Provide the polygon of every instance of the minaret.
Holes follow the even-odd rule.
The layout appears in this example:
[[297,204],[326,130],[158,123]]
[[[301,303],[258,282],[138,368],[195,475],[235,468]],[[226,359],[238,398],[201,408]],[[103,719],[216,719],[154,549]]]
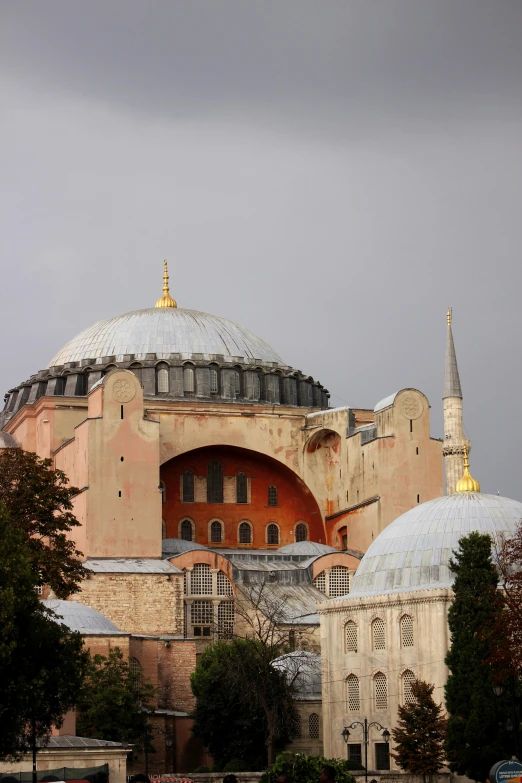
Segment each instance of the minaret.
[[464,457],[471,444],[464,438],[462,409],[463,405],[461,388],[451,324],[451,309],[447,310],[447,338],[443,403],[444,407],[444,437],[443,454],[445,462],[446,484],[446,495],[455,494],[457,483],[464,473]]

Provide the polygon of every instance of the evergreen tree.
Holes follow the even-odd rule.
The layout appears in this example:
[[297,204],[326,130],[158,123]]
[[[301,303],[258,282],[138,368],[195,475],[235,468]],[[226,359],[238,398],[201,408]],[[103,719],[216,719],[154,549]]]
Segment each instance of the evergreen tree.
[[445,762],[444,742],[446,735],[447,720],[442,714],[443,708],[441,704],[437,705],[432,697],[434,686],[426,682],[418,680],[412,683],[411,689],[414,701],[399,707],[399,720],[398,727],[391,732],[397,751],[391,754],[401,768],[412,774],[423,775],[426,781],[426,775],[437,773]]
[[446,706],[449,713],[446,752],[452,769],[475,780],[485,781],[494,762],[509,756],[509,735],[505,728],[507,709],[506,698],[495,698],[493,687],[498,678],[491,662],[492,645],[490,629],[496,625],[501,609],[501,598],[498,588],[498,575],[491,557],[491,541],[490,536],[474,532],[461,539],[449,567],[455,573],[454,600],[448,612],[448,621],[451,634],[451,647],[445,660],[450,672],[445,688]]

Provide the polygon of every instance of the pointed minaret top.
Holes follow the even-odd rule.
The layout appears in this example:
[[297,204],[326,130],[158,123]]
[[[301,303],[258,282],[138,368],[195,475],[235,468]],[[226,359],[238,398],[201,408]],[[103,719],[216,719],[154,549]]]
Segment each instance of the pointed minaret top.
[[447,339],[446,350],[445,373],[444,391],[443,398],[452,397],[462,398],[462,393],[458,369],[451,324],[451,307],[447,312]]

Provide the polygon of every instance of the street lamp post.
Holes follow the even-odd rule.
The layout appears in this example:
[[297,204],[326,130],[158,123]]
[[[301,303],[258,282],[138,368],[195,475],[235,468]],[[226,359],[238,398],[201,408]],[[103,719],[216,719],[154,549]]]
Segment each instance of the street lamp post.
[[348,747],[350,735],[349,729],[353,729],[359,726],[363,729],[363,741],[365,753],[365,782],[367,783],[368,777],[368,764],[367,760],[368,756],[369,732],[370,728],[375,727],[379,730],[383,730],[382,737],[385,743],[388,744],[391,735],[387,729],[376,721],[370,722],[365,718],[363,722],[357,721],[354,722],[348,726],[345,726],[341,735]]

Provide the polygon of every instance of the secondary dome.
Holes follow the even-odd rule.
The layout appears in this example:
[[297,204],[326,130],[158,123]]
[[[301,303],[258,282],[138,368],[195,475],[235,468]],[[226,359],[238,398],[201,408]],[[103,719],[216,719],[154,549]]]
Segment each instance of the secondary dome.
[[99,612],[82,604],[72,601],[53,599],[49,599],[42,602],[47,608],[53,611],[57,617],[57,621],[66,626],[72,631],[76,631],[84,635],[118,635],[122,633],[112,622]]
[[196,353],[202,361],[215,356],[222,356],[226,362],[236,357],[257,360],[261,363],[275,363],[283,368],[287,366],[279,355],[263,340],[244,327],[224,318],[197,311],[172,307],[155,307],[130,312],[98,322],[84,330],[66,344],[52,359],[48,367],[60,366],[70,362],[79,362],[83,360],[100,360],[104,357],[115,356],[117,361],[122,361],[125,355],[134,355],[135,359],[145,359],[148,354],[156,354],[158,358],[167,358],[172,354],[179,354],[181,359],[190,359]]
[[475,492],[465,492],[438,498],[415,507],[399,517],[381,532],[365,554],[354,577],[350,596],[368,595],[424,589],[450,587],[454,577],[449,568],[449,562],[460,538],[474,531],[490,534],[495,541],[513,535],[522,517],[522,503],[508,498]]

